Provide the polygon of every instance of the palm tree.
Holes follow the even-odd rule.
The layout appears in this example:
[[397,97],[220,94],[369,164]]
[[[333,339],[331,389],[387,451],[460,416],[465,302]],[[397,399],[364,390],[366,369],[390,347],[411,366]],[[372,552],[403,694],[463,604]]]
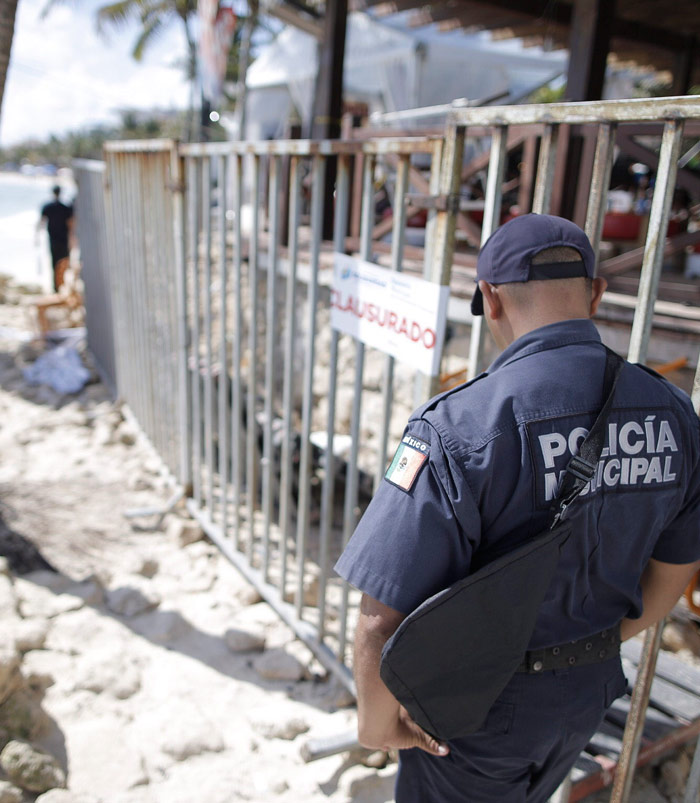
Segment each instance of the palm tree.
[[18,0],[0,0],[0,112],[1,112],[4,89],[9,62],[11,48],[13,37]]

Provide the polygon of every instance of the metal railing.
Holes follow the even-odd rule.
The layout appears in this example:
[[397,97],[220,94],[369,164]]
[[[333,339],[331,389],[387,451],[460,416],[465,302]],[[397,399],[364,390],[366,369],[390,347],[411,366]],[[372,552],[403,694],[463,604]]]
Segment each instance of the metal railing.
[[[510,127],[531,127],[539,149],[531,210],[550,211],[564,125],[595,126],[596,147],[585,205],[585,229],[598,251],[617,129],[630,122],[663,122],[658,167],[629,352],[630,360],[646,360],[669,215],[685,121],[700,121],[700,98],[454,109],[443,137],[320,142],[294,141],[177,145],[171,142],[111,143],[106,150],[106,194],[118,388],[175,477],[189,491],[188,508],[213,540],[327,668],[354,692],[349,655],[359,595],[332,574],[331,568],[384,472],[388,451],[398,439],[411,408],[437,390],[437,378],[424,376],[330,328],[328,296],[334,249],[383,263],[394,270],[410,269],[439,284],[450,284],[453,263],[470,264],[455,235],[460,226],[474,234],[474,224],[464,220],[465,137],[487,137],[489,151],[481,233],[482,243],[500,222]],[[627,800],[649,688],[639,680],[613,800]],[[422,203],[427,212],[424,249],[417,255],[406,246],[408,211]],[[378,225],[374,182],[380,169],[391,180],[393,217],[390,223]],[[479,318],[471,322],[470,373],[480,371],[486,338]],[[640,678],[652,676],[658,632],[655,628]],[[359,239],[348,235],[354,209],[359,213]],[[696,373],[694,401],[698,408],[700,384]],[[332,243],[323,239],[332,217]]]

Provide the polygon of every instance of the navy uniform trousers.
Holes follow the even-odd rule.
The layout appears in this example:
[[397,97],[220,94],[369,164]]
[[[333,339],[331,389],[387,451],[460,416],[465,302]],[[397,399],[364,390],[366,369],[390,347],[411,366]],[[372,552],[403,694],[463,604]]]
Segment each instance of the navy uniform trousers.
[[601,663],[568,669],[546,671],[540,674],[517,673],[493,706],[482,729],[469,736],[449,741],[450,755],[436,758],[417,748],[401,751],[395,794],[396,803],[545,803],[557,789],[600,724],[609,705],[627,689],[619,657]]

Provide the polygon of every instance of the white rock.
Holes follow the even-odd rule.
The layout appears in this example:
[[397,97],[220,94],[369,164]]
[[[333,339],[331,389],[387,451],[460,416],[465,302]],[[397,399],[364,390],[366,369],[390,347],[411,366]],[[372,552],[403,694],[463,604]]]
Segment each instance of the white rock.
[[97,798],[67,789],[53,789],[41,795],[36,799],[36,803],[100,803]]
[[137,431],[128,423],[123,421],[116,430],[116,436],[119,441],[125,445],[132,446],[136,444],[137,438]]
[[93,441],[96,446],[103,447],[114,443],[114,430],[108,421],[100,420],[96,422],[93,433]]
[[89,605],[94,606],[102,604],[104,597],[104,589],[100,581],[95,575],[78,583],[68,586],[63,593],[80,598]]
[[159,562],[154,558],[147,558],[149,557],[143,559],[135,570],[136,573],[149,579],[153,578],[159,572]]
[[162,751],[178,761],[183,761],[191,757],[203,754],[221,752],[226,748],[222,737],[215,729],[205,724],[199,728],[185,732],[171,732],[161,744]]
[[116,699],[126,699],[138,692],[141,687],[141,673],[138,667],[132,664],[126,664],[116,656],[113,658],[93,663],[85,667],[83,675],[76,680],[74,688],[90,691],[96,694],[106,692],[111,693]]
[[17,597],[13,583],[10,577],[5,573],[0,573],[0,619],[4,622],[19,618],[19,610]]
[[15,585],[19,599],[19,610],[23,618],[35,618],[52,619],[62,614],[82,608],[86,604],[83,600],[75,596],[66,595],[18,578]]
[[296,682],[306,677],[307,673],[306,669],[298,659],[291,655],[283,649],[279,648],[266,651],[255,660],[254,666],[259,675],[265,679],[274,680],[291,681]]
[[4,748],[0,754],[0,765],[7,775],[11,782],[24,789],[34,792],[44,792],[57,787],[64,788],[66,783],[65,774],[54,757],[47,753],[19,740],[12,740]]
[[41,649],[45,645],[47,636],[49,629],[49,621],[44,619],[38,619],[21,620],[11,627],[11,634],[17,649],[23,653],[32,650]]
[[19,688],[0,705],[0,726],[9,734],[10,738],[21,740],[33,740],[45,733],[50,725],[50,719],[41,706],[37,698],[29,689]]
[[310,728],[309,724],[303,719],[299,717],[289,719],[280,721],[261,721],[253,723],[253,727],[256,732],[268,739],[274,738],[291,741],[301,734],[308,732]]
[[115,613],[128,617],[132,617],[158,606],[160,602],[160,596],[154,591],[150,590],[146,593],[141,589],[130,586],[124,586],[111,590],[107,591],[105,595],[105,602],[108,608]]
[[18,787],[6,781],[0,780],[0,803],[22,803],[22,790]]
[[377,800],[388,801],[393,800],[393,793],[397,769],[396,764],[381,770],[376,770],[357,765],[350,768],[343,773],[338,785],[338,790],[346,796],[348,800],[356,801],[363,800]]
[[261,602],[263,598],[259,591],[253,585],[248,585],[236,593],[237,600],[244,606],[252,606]]
[[135,630],[152,642],[163,644],[177,640],[193,630],[190,624],[178,611],[162,611],[158,610],[142,614],[132,622]]
[[245,652],[262,651],[265,646],[265,636],[261,634],[235,628],[230,628],[224,634],[224,639],[229,649],[234,653]]
[[185,520],[180,518],[172,518],[167,529],[168,537],[177,542],[179,546],[183,547],[201,540],[204,538],[204,533],[201,527],[197,522]]
[[0,703],[4,702],[22,683],[22,678],[20,672],[20,655],[14,644],[0,641]]
[[10,571],[8,559],[4,556],[0,556],[0,574],[5,576],[10,577],[11,573]]

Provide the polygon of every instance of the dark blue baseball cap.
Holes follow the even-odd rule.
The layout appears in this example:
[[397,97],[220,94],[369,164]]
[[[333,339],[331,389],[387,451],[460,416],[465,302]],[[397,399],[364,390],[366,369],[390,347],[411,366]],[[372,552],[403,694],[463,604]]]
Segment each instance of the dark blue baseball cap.
[[[536,280],[581,277],[594,277],[595,255],[586,233],[574,223],[561,217],[531,213],[514,218],[496,229],[480,250],[477,263],[477,281],[484,280],[491,284],[503,284]],[[567,247],[577,250],[581,257],[579,261],[532,264],[532,258],[544,250],[555,247]],[[471,304],[472,315],[483,315],[483,296],[477,285]]]

